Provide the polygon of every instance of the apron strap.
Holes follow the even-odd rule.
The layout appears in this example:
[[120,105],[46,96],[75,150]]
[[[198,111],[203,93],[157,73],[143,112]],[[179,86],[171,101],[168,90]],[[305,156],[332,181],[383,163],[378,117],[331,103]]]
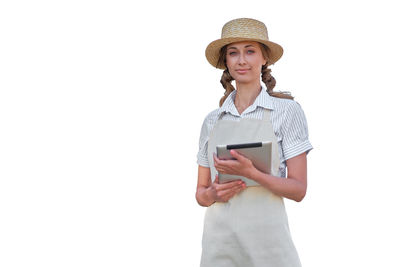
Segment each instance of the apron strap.
[[263,116],[262,120],[268,123],[272,122],[270,120],[270,110],[268,109],[264,109]]
[[226,112],[222,112],[218,115],[217,120],[218,121],[224,116]]
[[[268,109],[264,109],[262,120],[266,122],[271,122],[270,117],[270,110]],[[222,112],[218,115],[217,120],[218,121],[222,119],[222,118],[226,113],[227,112]]]

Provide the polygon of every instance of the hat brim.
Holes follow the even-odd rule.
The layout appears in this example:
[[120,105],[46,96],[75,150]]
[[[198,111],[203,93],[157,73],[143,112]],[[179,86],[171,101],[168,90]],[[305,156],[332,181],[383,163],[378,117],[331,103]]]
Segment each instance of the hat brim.
[[216,40],[210,43],[207,47],[205,53],[207,59],[210,64],[215,67],[221,69],[225,69],[224,65],[218,64],[219,57],[221,48],[229,44],[237,42],[246,41],[255,41],[263,44],[267,46],[270,50],[270,57],[268,62],[268,66],[269,65],[273,64],[279,60],[283,54],[283,48],[278,44],[270,41],[259,39],[248,38],[236,37],[229,38],[225,38]]

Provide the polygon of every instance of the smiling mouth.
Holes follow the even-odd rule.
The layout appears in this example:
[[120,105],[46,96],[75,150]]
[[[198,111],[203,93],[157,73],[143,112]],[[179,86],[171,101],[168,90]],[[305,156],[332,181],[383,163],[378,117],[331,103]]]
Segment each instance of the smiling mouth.
[[236,72],[241,73],[245,73],[249,71],[249,69],[237,69]]

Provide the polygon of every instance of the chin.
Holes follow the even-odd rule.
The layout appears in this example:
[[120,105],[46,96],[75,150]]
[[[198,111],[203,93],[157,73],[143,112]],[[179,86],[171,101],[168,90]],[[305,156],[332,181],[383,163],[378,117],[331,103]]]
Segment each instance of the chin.
[[235,77],[236,84],[237,83],[241,83],[245,84],[248,83],[252,83],[256,80],[249,77],[240,77],[236,79]]

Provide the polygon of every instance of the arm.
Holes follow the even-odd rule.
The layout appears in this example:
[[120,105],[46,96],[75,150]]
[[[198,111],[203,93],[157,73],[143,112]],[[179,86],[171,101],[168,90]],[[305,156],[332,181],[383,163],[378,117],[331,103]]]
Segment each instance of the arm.
[[196,199],[199,205],[206,207],[211,205],[217,201],[221,202],[225,202],[241,191],[246,187],[243,181],[235,181],[222,184],[218,184],[218,177],[216,177],[215,181],[211,183],[211,178],[210,169],[199,165],[198,170],[198,181],[196,195]]
[[216,157],[214,157],[215,166],[218,171],[224,173],[241,175],[255,181],[277,195],[300,202],[305,197],[307,186],[307,165],[306,154],[305,152],[286,161],[288,170],[288,175],[287,179],[266,174],[256,169],[250,160],[233,150],[231,150],[232,156],[238,160],[220,160]]
[[209,188],[211,184],[211,180],[210,169],[199,165],[198,170],[198,179],[196,195],[196,199],[199,205],[207,207],[208,206],[209,206],[215,202],[214,198],[211,196]]
[[287,198],[300,202],[305,197],[307,188],[307,165],[306,152],[287,160],[286,162],[288,171],[287,179],[282,178],[263,173],[255,168],[251,171],[250,178],[267,188],[275,194]]

